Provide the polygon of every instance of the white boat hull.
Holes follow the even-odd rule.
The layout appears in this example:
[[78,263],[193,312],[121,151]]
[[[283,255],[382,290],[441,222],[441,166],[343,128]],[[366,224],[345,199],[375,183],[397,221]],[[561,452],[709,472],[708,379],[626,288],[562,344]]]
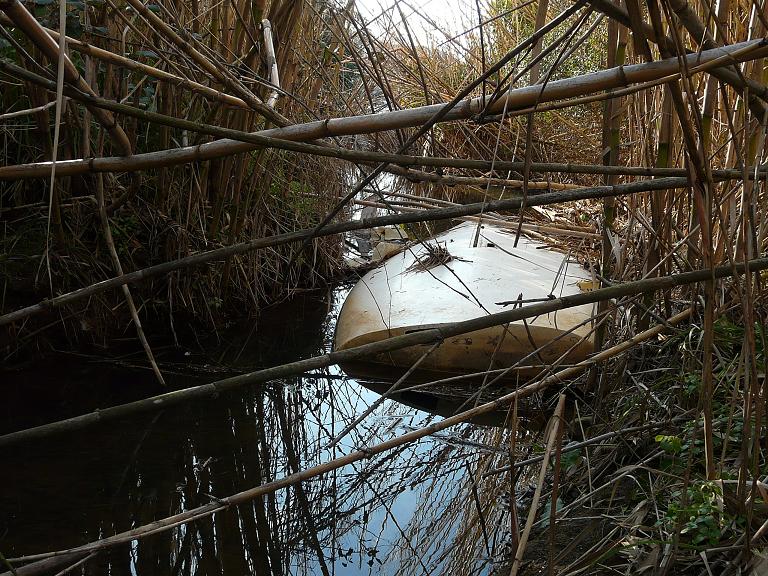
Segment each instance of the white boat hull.
[[[527,301],[575,294],[591,284],[591,275],[576,262],[538,242],[522,237],[514,248],[514,233],[491,224],[483,224],[477,247],[473,247],[477,224],[464,222],[427,242],[445,248],[450,256],[442,265],[432,258],[433,267],[420,265],[430,253],[423,244],[416,245],[393,256],[377,268],[365,274],[348,295],[338,318],[335,339],[335,350],[342,350],[415,331],[466,320],[508,309],[500,303],[521,299]],[[447,376],[514,367],[507,377],[526,379],[536,375],[546,366],[566,355],[564,363],[580,362],[592,351],[591,327],[592,305],[585,305],[448,339],[420,363],[417,379],[430,380]],[[431,346],[415,346],[401,350],[377,355],[364,362],[343,365],[342,369],[355,378],[392,380],[418,360]]]

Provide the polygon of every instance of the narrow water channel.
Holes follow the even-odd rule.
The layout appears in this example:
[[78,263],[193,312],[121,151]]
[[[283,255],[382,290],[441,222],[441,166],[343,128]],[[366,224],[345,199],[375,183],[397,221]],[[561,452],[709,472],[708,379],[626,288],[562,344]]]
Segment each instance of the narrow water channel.
[[[437,417],[388,400],[334,447],[327,444],[377,397],[334,367],[208,399],[19,446],[0,454],[0,553],[9,558],[65,549],[113,535],[241,491],[425,425]],[[443,435],[331,471],[296,488],[282,490],[215,515],[99,554],[84,565],[81,574],[299,574],[438,573],[460,564],[466,574],[489,573],[504,544],[504,531],[488,527],[503,525],[503,506],[487,507],[479,502],[502,502],[508,489],[499,481],[497,489],[472,497],[467,472],[485,466],[503,450],[486,444],[501,433],[467,424]],[[186,387],[216,380],[222,377],[320,354],[330,349],[336,315],[345,290],[323,295],[304,296],[267,310],[258,321],[240,325],[205,339],[194,350],[158,349],[169,387]],[[160,393],[140,355],[132,354],[108,362],[94,356],[60,355],[20,371],[2,374],[4,399],[0,405],[0,427],[4,433]]]

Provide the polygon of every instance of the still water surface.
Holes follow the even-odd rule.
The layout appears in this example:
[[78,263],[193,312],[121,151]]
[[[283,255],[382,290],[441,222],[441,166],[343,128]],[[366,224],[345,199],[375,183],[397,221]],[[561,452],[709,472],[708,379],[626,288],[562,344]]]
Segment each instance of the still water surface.
[[[333,367],[319,371],[132,418],[20,446],[0,454],[0,552],[7,558],[69,548],[116,534],[272,480],[425,425],[437,417],[388,400],[332,449],[327,444],[377,397]],[[491,558],[499,558],[506,542],[504,503],[508,487],[500,480],[473,491],[471,478],[506,454],[492,445],[503,433],[466,424],[442,435],[346,467],[213,516],[100,554],[73,573],[102,574],[438,574],[450,569],[465,574],[491,573]],[[267,310],[260,318],[206,339],[192,350],[158,350],[170,387],[198,385],[230,375],[321,354],[331,348],[334,320],[345,291],[300,298]],[[0,434],[160,393],[140,355],[128,355],[117,362],[63,354],[22,372],[2,374],[4,400],[0,405]]]

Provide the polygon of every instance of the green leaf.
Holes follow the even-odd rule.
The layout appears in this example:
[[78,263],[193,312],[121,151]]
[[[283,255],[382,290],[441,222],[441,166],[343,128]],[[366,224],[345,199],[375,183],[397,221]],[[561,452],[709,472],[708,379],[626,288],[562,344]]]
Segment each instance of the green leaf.
[[561,460],[561,464],[563,468],[567,470],[572,467],[577,465],[581,462],[582,458],[581,453],[581,449],[576,449],[562,454]]
[[682,449],[682,441],[679,436],[667,435],[656,435],[655,440],[665,452],[669,453],[676,454],[680,453]]
[[[551,499],[546,503],[540,522],[546,522],[549,520],[551,512]],[[556,501],[556,511],[561,510],[564,506],[563,501],[559,497]]]
[[156,52],[149,50],[142,50],[134,53],[133,54],[134,58],[135,57],[154,58],[154,59],[159,58],[158,54]]

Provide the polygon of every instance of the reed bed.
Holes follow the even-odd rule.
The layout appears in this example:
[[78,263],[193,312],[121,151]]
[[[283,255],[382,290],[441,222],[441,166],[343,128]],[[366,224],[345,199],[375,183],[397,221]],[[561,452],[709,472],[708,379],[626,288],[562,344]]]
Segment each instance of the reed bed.
[[[308,228],[335,204],[351,171],[342,165],[269,149],[192,164],[164,167],[135,174],[88,175],[58,178],[49,199],[46,178],[4,181],[0,186],[4,231],[4,311],[118,274],[110,260],[97,208],[96,182],[102,178],[111,234],[120,265],[129,271],[251,238]],[[80,75],[81,88],[110,100],[194,123],[204,122],[242,130],[285,124],[284,113],[298,121],[359,112],[355,70],[345,69],[338,39],[343,23],[329,6],[320,13],[286,3],[247,5],[183,3],[146,6],[127,3],[70,3],[66,13],[67,53],[73,72]],[[236,257],[190,274],[176,274],[134,288],[142,314],[159,336],[194,326],[210,328],[223,325],[234,311],[256,314],[261,306],[289,296],[295,290],[322,286],[337,271],[341,252],[339,239],[325,239],[300,255],[292,248]],[[131,154],[205,143],[210,137],[117,115],[111,132],[91,113],[113,116],[99,107],[82,108],[64,97],[57,160]],[[52,159],[56,94],[3,73],[1,101],[5,166]],[[55,80],[57,40],[62,29],[56,4],[4,4],[1,45],[3,61]],[[121,294],[104,294],[84,308],[74,308],[42,321],[60,323],[59,330],[49,328],[37,336],[63,334],[74,345],[105,344],[129,328],[131,321]],[[40,325],[28,325],[4,340],[5,355],[24,351],[20,346]],[[279,38],[271,56],[283,73],[278,78],[270,73],[264,30]],[[29,24],[28,9],[33,10],[36,24]],[[32,339],[45,348],[46,337]],[[115,142],[112,131],[125,135]],[[317,193],[310,200],[305,191]]]
[[[80,21],[82,38],[70,45],[71,66],[61,68],[73,99],[62,101],[60,146],[51,145],[52,87],[3,66],[0,118],[8,165],[0,169],[6,285],[11,288],[0,317],[11,353],[61,324],[71,340],[103,340],[139,317],[179,319],[216,326],[233,310],[253,311],[298,289],[325,284],[336,272],[342,251],[337,233],[382,223],[409,223],[417,241],[433,230],[426,222],[462,217],[497,218],[566,252],[573,251],[596,272],[598,309],[595,358],[574,367],[545,366],[537,379],[448,419],[381,431],[368,422],[350,427],[347,449],[329,454],[323,447],[336,436],[285,409],[286,396],[270,397],[271,421],[285,465],[247,487],[162,514],[157,523],[110,535],[56,557],[63,567],[110,548],[212,516],[223,517],[290,487],[303,519],[300,540],[316,554],[312,567],[326,573],[329,548],[336,560],[353,554],[337,547],[339,535],[356,535],[362,548],[372,509],[389,516],[397,494],[419,485],[418,503],[386,557],[404,572],[547,574],[610,573],[741,573],[759,569],[768,529],[765,440],[765,153],[768,89],[765,85],[766,15],[761,6],[743,0],[678,2],[494,2],[468,7],[466,32],[426,46],[415,36],[413,7],[393,6],[369,22],[350,4],[342,9],[323,3],[117,3],[110,1],[70,8],[71,34]],[[346,356],[329,354],[1,438],[8,445],[184,401],[329,366]],[[19,3],[0,0],[3,59],[53,81],[54,37],[39,26],[62,29],[53,9],[37,9],[32,23]],[[327,504],[313,483],[332,483],[330,499],[355,493],[360,498],[330,524],[312,524]],[[379,352],[417,343],[435,345],[461,325],[385,341]],[[49,190],[41,178],[55,149],[59,160],[83,159]],[[499,324],[573,303],[555,301],[478,321]],[[465,424],[471,417],[494,410],[506,412],[506,428],[487,430]],[[347,224],[354,202],[389,215]],[[150,116],[97,104],[95,95],[160,115]],[[522,402],[544,416],[538,428],[517,414]],[[201,131],[173,126],[173,118],[198,122]],[[201,125],[232,129],[222,141]],[[42,568],[42,556],[10,560]],[[435,444],[421,453],[416,442],[429,436]],[[381,559],[377,548],[367,547],[371,567]],[[275,56],[260,33],[273,33]],[[343,424],[355,423],[356,403]],[[126,276],[99,287],[95,280]],[[353,472],[340,486],[338,471]],[[404,475],[388,476],[390,463]]]
[[[488,432],[473,472],[485,482],[465,481],[462,507],[445,525],[459,531],[450,569],[469,574],[479,557],[508,558],[499,572],[540,574],[613,573],[739,573],[759,569],[766,519],[756,498],[765,474],[765,450],[757,447],[764,434],[762,356],[766,310],[761,280],[753,276],[723,285],[715,281],[682,290],[662,291],[616,309],[605,303],[610,320],[598,337],[599,347],[627,340],[653,323],[689,306],[691,324],[610,364],[567,389],[595,389],[596,397],[576,395],[564,429],[556,432],[557,418],[533,445],[556,461],[537,480],[537,464],[519,467],[515,463],[527,459],[533,444],[525,440],[517,453],[514,439],[500,432]],[[500,123],[438,134],[442,142],[458,136],[448,147],[470,157],[480,151],[529,163],[550,160],[547,148],[534,143],[556,141],[551,150],[578,163],[654,167],[686,166],[691,178],[688,190],[652,192],[542,210],[527,209],[527,221],[547,220],[602,233],[602,242],[587,244],[586,260],[599,263],[603,282],[614,284],[755,257],[766,250],[764,230],[765,191],[747,176],[726,183],[713,180],[712,170],[739,166],[747,172],[764,163],[764,103],[755,98],[762,86],[745,85],[750,80],[764,82],[762,59],[744,66],[742,86],[703,74],[604,101],[566,109],[563,115],[536,114],[536,122],[514,112]],[[602,13],[613,18],[596,26],[583,45],[588,54],[608,55],[601,63],[581,56],[584,68],[637,63],[696,49],[764,35],[763,16],[755,6],[728,4],[715,5],[629,2],[618,11],[594,1],[577,35]],[[471,195],[527,194],[531,191],[488,183],[473,189],[407,182],[403,186],[412,194],[453,200]],[[527,173],[523,170],[483,174],[497,178],[527,178],[588,186],[600,178],[590,174]],[[560,453],[583,438],[607,436],[610,445]],[[488,554],[488,525],[501,534],[505,552]],[[525,516],[531,508],[539,507],[526,549]],[[532,30],[536,5],[514,12]],[[439,531],[424,529],[424,552],[441,537]],[[555,246],[570,245],[559,235],[538,235]],[[627,180],[623,175],[603,175],[602,183],[612,185]],[[562,520],[554,520],[553,508],[562,506]],[[442,82],[455,77],[440,70]],[[479,485],[482,501],[473,507]],[[544,497],[531,501],[540,490]]]

